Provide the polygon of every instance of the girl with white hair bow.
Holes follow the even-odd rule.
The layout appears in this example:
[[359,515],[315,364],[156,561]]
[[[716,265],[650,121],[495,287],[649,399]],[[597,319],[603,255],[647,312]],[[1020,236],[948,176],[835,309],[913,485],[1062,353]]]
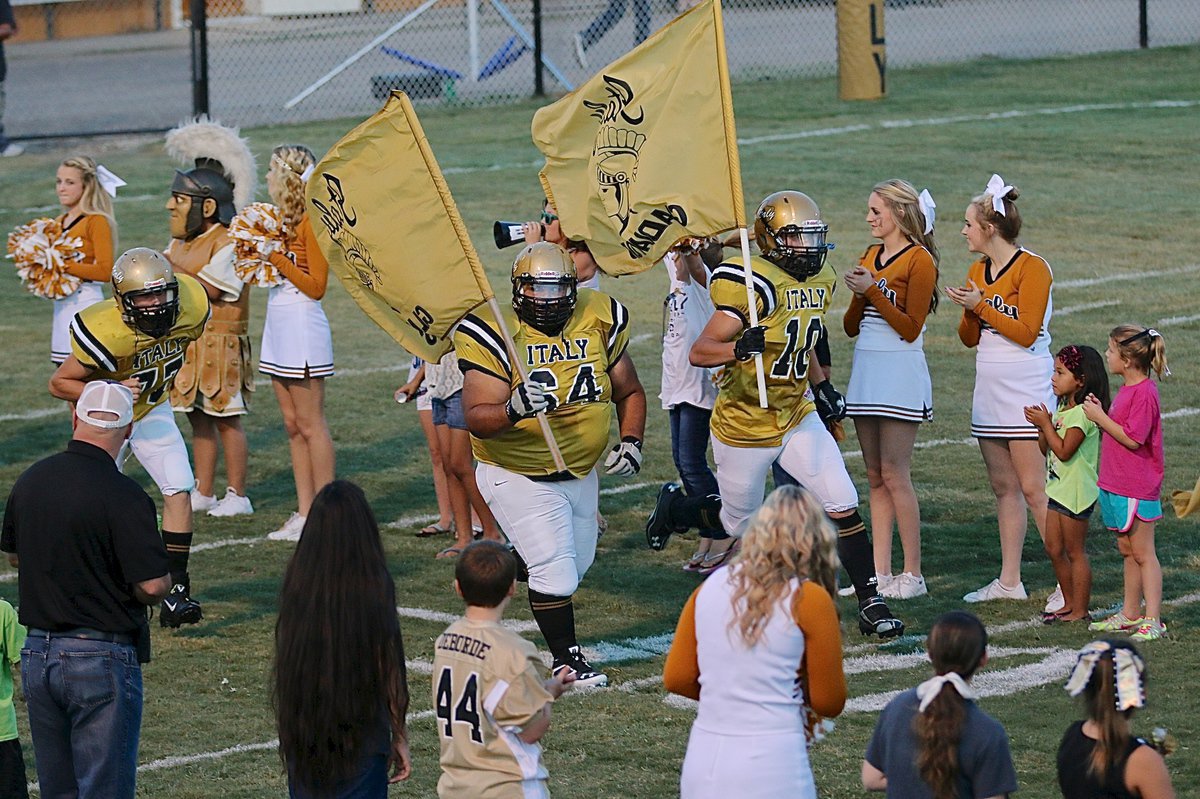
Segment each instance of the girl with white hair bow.
[[977,708],[970,678],[987,663],[987,632],[977,616],[963,611],[951,611],[936,619],[927,638],[927,650],[937,675],[893,699],[881,712],[862,765],[862,783],[867,790],[884,791],[889,799],[957,799],[961,797],[1004,797],[1018,788],[1006,732],[1000,723]]

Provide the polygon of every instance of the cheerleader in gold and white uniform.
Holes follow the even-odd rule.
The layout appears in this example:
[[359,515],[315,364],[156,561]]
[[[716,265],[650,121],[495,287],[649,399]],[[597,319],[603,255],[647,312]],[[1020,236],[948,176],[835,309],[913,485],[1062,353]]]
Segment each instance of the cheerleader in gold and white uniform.
[[[847,413],[853,417],[868,476],[875,566],[881,595],[905,600],[928,593],[921,569],[920,509],[911,480],[912,455],[919,423],[932,420],[932,387],[923,347],[926,316],[937,307],[938,251],[933,239],[934,203],[927,191],[919,194],[908,181],[894,179],[877,184],[869,196],[866,220],[873,236],[881,241],[866,250],[858,266],[843,277],[846,285],[854,294],[843,320],[846,335],[857,338],[847,396]],[[891,565],[893,524],[898,528],[904,555],[904,570],[893,578]]]
[[[1052,403],[1051,375],[1053,368],[1048,327],[1052,311],[1052,272],[1044,259],[1016,244],[1022,221],[1016,205],[1018,190],[994,174],[985,192],[974,198],[966,210],[963,231],[969,250],[983,256],[969,267],[966,287],[946,287],[946,294],[964,310],[958,333],[965,346],[976,348],[976,379],[972,407],[972,434],[978,439],[997,504],[1002,563],[1000,576],[979,590],[968,593],[963,600],[970,602],[1027,598],[1020,571],[1021,552],[1027,528],[1027,508],[1033,515],[1040,534],[1043,530],[1047,511],[1045,460],[1037,444],[1037,429],[1024,419],[1024,406]],[[1046,609],[1054,611],[1055,596]]]
[[328,264],[317,245],[310,221],[304,211],[304,186],[316,159],[309,148],[299,145],[283,145],[273,149],[267,175],[268,192],[280,211],[280,216],[288,236],[286,248],[292,257],[282,252],[273,252],[267,257],[286,279],[282,284],[270,288],[258,371],[270,375],[287,431],[299,507],[282,528],[269,534],[273,540],[298,540],[315,493],[334,479],[334,451],[324,411],[324,379],[333,375],[333,353],[330,327],[320,302],[327,287]]
[[68,296],[54,300],[51,347],[51,361],[59,365],[71,354],[70,323],[75,314],[87,307],[104,299],[102,287],[110,281],[115,254],[116,225],[112,202],[117,186],[125,184],[86,155],[75,155],[61,162],[56,174],[56,193],[64,211],[58,220],[63,230],[63,235],[80,239],[79,260],[68,264],[66,272],[83,280],[78,289]]

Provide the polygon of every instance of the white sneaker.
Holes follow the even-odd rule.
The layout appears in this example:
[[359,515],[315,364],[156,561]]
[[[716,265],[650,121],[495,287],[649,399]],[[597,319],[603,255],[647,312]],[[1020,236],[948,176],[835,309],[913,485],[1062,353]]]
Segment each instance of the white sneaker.
[[19,144],[10,142],[2,149],[0,149],[0,157],[14,157],[22,154],[26,151],[23,146]]
[[293,512],[289,518],[280,529],[274,531],[267,534],[267,538],[271,540],[282,541],[290,541],[295,542],[300,540],[303,528],[306,521],[306,517],[301,515],[297,512]]
[[237,494],[233,488],[229,486],[225,495],[212,509],[208,511],[208,515],[215,517],[227,517],[253,514],[254,510],[248,497]]
[[1055,589],[1049,596],[1044,609],[1045,613],[1057,613],[1066,607],[1065,599],[1060,585],[1056,585]]
[[892,579],[886,589],[881,589],[881,593],[886,597],[904,600],[926,595],[928,591],[923,576],[905,572]]
[[1024,600],[1028,598],[1024,587],[1023,582],[1012,588],[1004,586],[998,578],[978,590],[970,592],[963,597],[964,602],[973,603],[1002,599],[1019,600]]
[[856,592],[852,583],[851,585],[844,587],[839,588],[837,592],[839,596],[843,597],[847,597],[854,596]]
[[210,510],[216,507],[218,502],[214,496],[207,496],[202,494],[197,491],[193,491],[190,498],[192,512],[196,513]]

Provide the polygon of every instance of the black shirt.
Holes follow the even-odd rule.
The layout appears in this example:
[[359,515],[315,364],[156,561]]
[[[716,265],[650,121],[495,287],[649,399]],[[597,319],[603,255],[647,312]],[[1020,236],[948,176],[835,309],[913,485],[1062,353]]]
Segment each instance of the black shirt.
[[85,627],[116,633],[133,632],[145,623],[145,606],[133,596],[132,585],[164,576],[168,572],[166,552],[158,532],[154,502],[137,483],[119,472],[111,455],[93,444],[71,440],[66,451],[39,461],[24,472],[14,484],[5,509],[0,549],[19,555],[19,618],[23,625],[54,631]]
[[[14,14],[9,0],[0,0],[0,24],[8,24],[16,26]],[[6,79],[6,62],[4,52],[3,40],[0,40],[0,83]]]
[[1057,756],[1057,767],[1059,786],[1065,799],[1137,799],[1125,786],[1125,768],[1129,758],[1136,749],[1147,744],[1143,739],[1131,736],[1110,771],[1099,781],[1087,772],[1096,741],[1082,732],[1083,721],[1079,721],[1069,727],[1063,737]]

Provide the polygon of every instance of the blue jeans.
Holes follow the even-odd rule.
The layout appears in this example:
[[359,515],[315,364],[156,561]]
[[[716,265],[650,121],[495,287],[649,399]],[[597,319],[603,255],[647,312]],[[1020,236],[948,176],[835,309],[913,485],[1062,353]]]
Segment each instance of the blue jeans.
[[[693,497],[719,494],[717,481],[708,464],[707,454],[711,411],[682,402],[670,409],[669,414],[673,459],[687,495]],[[707,528],[699,531],[700,537],[718,540],[729,538],[723,530]]]
[[30,632],[21,653],[22,685],[28,709],[41,795],[45,799],[74,798],[134,799],[137,759],[143,702],[142,672],[133,645],[69,638],[47,638]]

